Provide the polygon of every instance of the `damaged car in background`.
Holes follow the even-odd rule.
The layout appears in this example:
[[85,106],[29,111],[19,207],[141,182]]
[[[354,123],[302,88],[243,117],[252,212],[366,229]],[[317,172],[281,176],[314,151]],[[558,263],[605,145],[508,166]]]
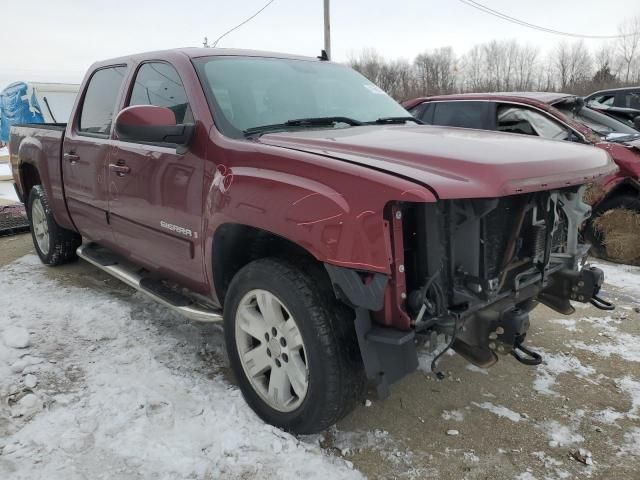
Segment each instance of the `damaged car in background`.
[[505,134],[421,125],[382,90],[351,69],[327,60],[263,52],[206,48],[147,53],[98,62],[89,69],[67,125],[19,125],[11,129],[10,155],[17,192],[27,205],[35,248],[44,264],[59,265],[78,256],[193,321],[223,321],[228,356],[244,398],[263,420],[294,433],[323,431],[351,411],[364,396],[367,378],[385,398],[391,384],[418,368],[418,342],[444,334],[449,339],[433,363],[450,347],[476,365],[488,367],[507,354],[528,365],[539,363],[541,357],[525,344],[531,310],[540,302],[565,315],[573,312],[572,301],[589,303],[606,310],[614,307],[599,296],[604,272],[583,264],[588,247],[579,241],[578,228],[591,212],[582,199],[583,187],[617,171],[606,151],[567,142],[555,142]]
[[583,199],[593,208],[593,213],[583,227],[583,234],[592,246],[591,252],[602,258],[625,263],[640,263],[640,243],[636,240],[640,232],[640,133],[622,122],[589,107],[582,98],[568,94],[549,92],[512,92],[508,93],[481,93],[427,97],[407,101],[402,104],[420,120],[427,124],[498,131],[594,146],[608,152],[620,170],[588,185]]

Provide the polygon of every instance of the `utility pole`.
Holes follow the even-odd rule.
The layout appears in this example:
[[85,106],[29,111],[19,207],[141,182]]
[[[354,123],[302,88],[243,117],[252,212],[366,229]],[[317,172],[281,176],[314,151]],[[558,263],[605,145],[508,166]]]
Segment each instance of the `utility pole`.
[[330,26],[330,0],[324,0],[324,49],[327,55],[328,59],[331,59],[331,49]]

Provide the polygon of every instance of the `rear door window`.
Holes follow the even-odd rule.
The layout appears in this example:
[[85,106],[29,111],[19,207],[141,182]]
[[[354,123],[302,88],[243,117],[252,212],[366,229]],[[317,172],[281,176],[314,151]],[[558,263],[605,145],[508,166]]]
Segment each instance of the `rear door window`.
[[80,116],[79,127],[80,132],[105,136],[110,134],[116,103],[126,72],[126,66],[114,66],[97,70],[92,76],[89,82],[85,95]]
[[541,113],[527,108],[510,105],[499,105],[497,112],[497,130],[504,132],[538,136],[549,139],[560,140],[565,140],[569,138],[569,130],[561,124],[549,118],[545,115]]
[[182,81],[174,67],[164,62],[149,62],[142,65],[138,70],[128,105],[150,105],[166,107],[174,111],[177,124],[193,123],[193,116]]
[[433,119],[431,123],[434,125],[448,126],[478,129],[489,129],[489,115],[490,107],[489,102],[471,101],[452,101],[450,102],[438,102],[434,103]]
[[622,94],[623,98],[623,103],[622,107],[629,108],[640,110],[640,91],[633,92],[626,92]]

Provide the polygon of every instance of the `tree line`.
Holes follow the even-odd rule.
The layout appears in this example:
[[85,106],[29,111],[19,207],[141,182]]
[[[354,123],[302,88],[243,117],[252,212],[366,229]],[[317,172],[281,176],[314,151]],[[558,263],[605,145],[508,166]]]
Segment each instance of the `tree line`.
[[581,40],[572,42],[562,41],[545,55],[537,47],[522,44],[515,40],[495,40],[474,46],[464,54],[458,56],[450,46],[428,50],[418,55],[411,61],[403,59],[386,59],[373,49],[366,49],[350,57],[349,64],[398,100],[405,100],[413,97],[467,92],[523,91],[559,91],[582,95],[601,89],[640,84],[640,15],[621,22],[618,28],[620,37],[592,50]]

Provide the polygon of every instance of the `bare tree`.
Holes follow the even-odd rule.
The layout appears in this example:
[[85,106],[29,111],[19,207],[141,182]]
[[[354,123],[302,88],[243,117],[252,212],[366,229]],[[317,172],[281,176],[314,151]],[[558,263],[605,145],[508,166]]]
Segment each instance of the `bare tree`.
[[638,65],[638,55],[640,47],[640,15],[626,20],[620,24],[618,31],[621,36],[618,40],[617,45],[617,50],[623,63],[625,71],[624,74],[624,80],[626,84],[632,79],[631,75],[633,67]]
[[435,95],[449,93],[453,92],[455,88],[456,72],[456,59],[452,47],[444,47],[420,54],[415,59],[413,65],[418,89],[421,95]]
[[571,44],[564,42],[560,43],[556,49],[554,61],[560,81],[560,90],[567,90],[579,88],[589,81],[592,71],[592,61],[591,56],[584,42],[578,41]]

